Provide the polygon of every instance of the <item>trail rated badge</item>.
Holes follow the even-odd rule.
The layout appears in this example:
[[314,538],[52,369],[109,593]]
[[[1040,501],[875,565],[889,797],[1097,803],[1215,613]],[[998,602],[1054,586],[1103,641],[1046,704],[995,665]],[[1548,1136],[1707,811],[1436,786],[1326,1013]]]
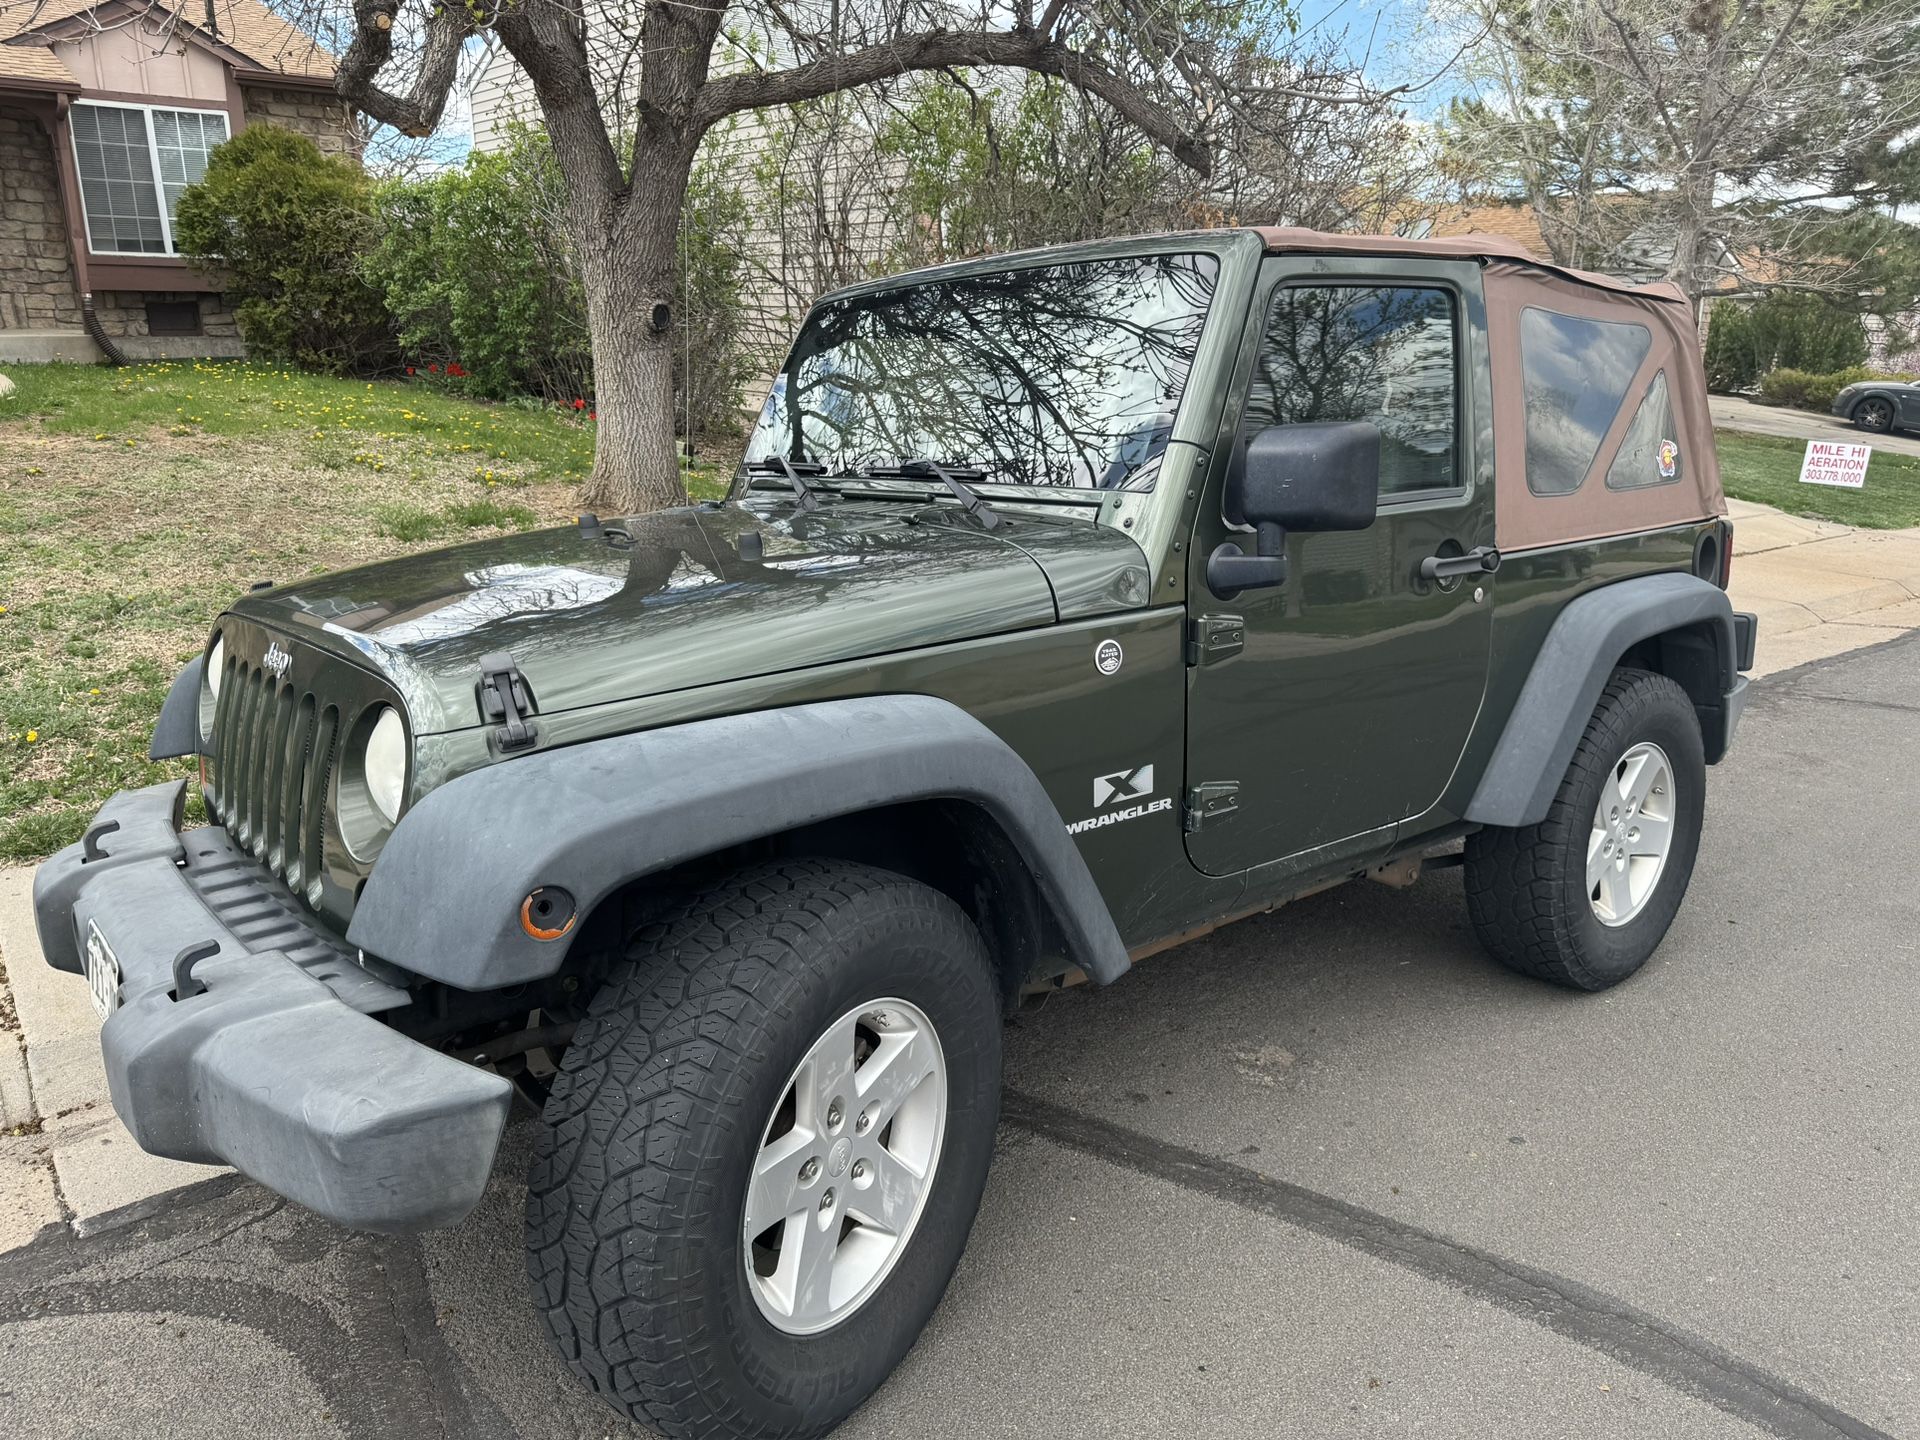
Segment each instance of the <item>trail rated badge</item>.
[[1118,641],[1107,637],[1096,646],[1094,661],[1097,669],[1104,675],[1112,675],[1120,669],[1123,662],[1123,650]]

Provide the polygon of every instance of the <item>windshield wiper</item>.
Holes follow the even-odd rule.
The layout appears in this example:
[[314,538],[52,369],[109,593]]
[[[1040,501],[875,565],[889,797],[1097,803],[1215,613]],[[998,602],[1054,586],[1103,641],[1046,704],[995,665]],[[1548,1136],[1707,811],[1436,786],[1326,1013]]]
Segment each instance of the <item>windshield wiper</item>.
[[938,479],[959,499],[968,513],[979,521],[983,529],[992,530],[1002,525],[1003,517],[969,484],[986,478],[984,471],[968,467],[949,467],[927,458],[916,458],[891,466],[871,466],[865,473],[870,477],[899,476],[911,479]]
[[751,474],[766,474],[785,478],[796,497],[796,510],[804,512],[817,508],[820,502],[816,490],[807,484],[804,476],[824,476],[828,470],[824,464],[809,461],[793,462],[778,454],[772,454],[760,460],[746,461],[744,468]]

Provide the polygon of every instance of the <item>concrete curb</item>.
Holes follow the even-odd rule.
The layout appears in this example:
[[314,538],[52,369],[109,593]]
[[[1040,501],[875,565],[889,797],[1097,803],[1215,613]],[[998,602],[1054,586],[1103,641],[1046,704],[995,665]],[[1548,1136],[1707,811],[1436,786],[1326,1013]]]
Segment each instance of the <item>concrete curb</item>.
[[[99,1049],[99,1024],[81,978],[50,969],[41,953],[31,908],[31,867],[0,870],[0,948],[20,1025],[12,1049],[24,1059],[14,1072],[0,1060],[0,1075],[15,1074],[1,1083],[10,1132],[0,1147],[0,1251],[33,1242],[50,1226],[65,1226],[81,1236],[143,1217],[162,1198],[186,1186],[232,1174],[223,1168],[192,1165],[152,1157],[140,1149],[112,1111]],[[12,1118],[24,1102],[25,1116]]]

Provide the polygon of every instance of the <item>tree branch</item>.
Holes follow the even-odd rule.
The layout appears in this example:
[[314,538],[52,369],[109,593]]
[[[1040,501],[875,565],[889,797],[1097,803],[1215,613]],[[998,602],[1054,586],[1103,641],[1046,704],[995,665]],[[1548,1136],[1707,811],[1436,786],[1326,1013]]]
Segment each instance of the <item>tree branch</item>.
[[774,72],[729,75],[707,81],[693,104],[692,121],[701,131],[733,112],[799,103],[911,72],[966,66],[997,66],[1053,75],[1099,97],[1132,124],[1202,176],[1212,173],[1209,148],[1165,109],[1124,78],[1092,58],[1038,32],[1004,31],[966,32],[936,31],[902,36],[891,41]]
[[404,96],[378,86],[377,76],[392,56],[395,20],[403,0],[354,0],[354,39],[336,64],[335,91],[365,113],[413,138],[428,135],[437,126],[458,72],[462,48],[475,29],[474,17],[464,5],[446,3],[433,8],[428,16],[415,82]]

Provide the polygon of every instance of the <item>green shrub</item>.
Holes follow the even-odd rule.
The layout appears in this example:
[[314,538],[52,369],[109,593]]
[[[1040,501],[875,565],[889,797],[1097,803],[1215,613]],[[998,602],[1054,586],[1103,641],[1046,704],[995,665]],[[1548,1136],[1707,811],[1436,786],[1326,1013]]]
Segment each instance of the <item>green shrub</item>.
[[[503,152],[470,154],[463,167],[424,180],[387,182],[375,195],[381,232],[363,267],[369,282],[381,292],[415,372],[456,365],[464,388],[498,400],[531,393],[563,404],[593,395],[590,339],[580,267],[565,225],[565,186],[543,131],[520,128]],[[743,311],[738,239],[746,218],[744,201],[704,166],[696,168],[684,210],[672,309],[676,426],[700,433],[736,430],[744,367],[740,341]]]
[[1751,306],[1745,319],[1760,371],[1785,368],[1826,375],[1863,364],[1867,353],[1864,328],[1859,313],[1841,308],[1821,295],[1776,290]]
[[173,230],[182,252],[199,267],[219,271],[247,346],[260,356],[334,373],[361,373],[388,368],[395,360],[392,330],[381,295],[362,277],[361,262],[374,234],[370,181],[355,162],[322,155],[310,139],[269,124],[257,122],[214,150],[203,179],[181,194]]
[[1902,374],[1876,371],[1863,366],[1854,366],[1828,373],[1816,374],[1793,368],[1775,369],[1760,380],[1760,397],[1766,403],[1822,412],[1829,411],[1840,390],[1852,384],[1879,379],[1904,381],[1913,378]]
[[403,347],[418,369],[453,364],[465,372],[466,388],[493,399],[531,392],[559,402],[590,393],[591,364],[584,295],[571,247],[559,218],[565,200],[561,178],[544,139],[522,131],[505,152],[470,154],[463,166],[420,181],[389,181],[375,195],[382,231],[366,262],[367,279],[383,293]]
[[1756,349],[1756,334],[1746,307],[1736,302],[1723,301],[1712,306],[1705,347],[1704,362],[1709,390],[1728,393],[1746,390],[1755,384],[1765,368]]

